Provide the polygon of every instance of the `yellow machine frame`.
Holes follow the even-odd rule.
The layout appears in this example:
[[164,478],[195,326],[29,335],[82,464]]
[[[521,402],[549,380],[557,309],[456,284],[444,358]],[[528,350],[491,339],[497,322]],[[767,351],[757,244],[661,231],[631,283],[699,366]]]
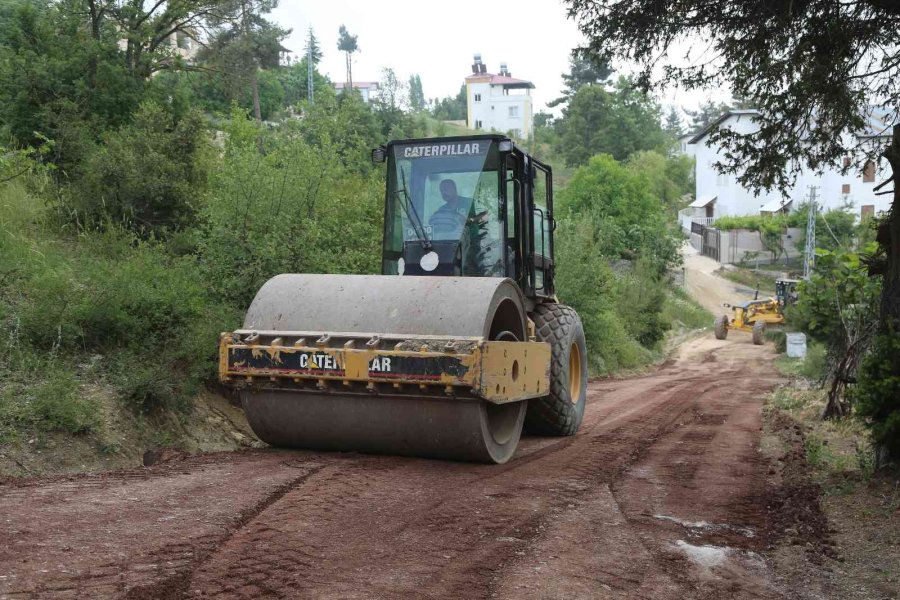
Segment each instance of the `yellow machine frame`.
[[292,389],[296,391],[338,389],[343,392],[378,393],[436,393],[451,397],[473,395],[499,405],[549,394],[551,349],[549,343],[532,341],[527,342],[489,341],[479,338],[420,336],[399,336],[393,339],[385,336],[353,334],[327,334],[308,332],[276,332],[240,330],[221,334],[219,349],[219,378],[223,383],[236,387],[248,386]]

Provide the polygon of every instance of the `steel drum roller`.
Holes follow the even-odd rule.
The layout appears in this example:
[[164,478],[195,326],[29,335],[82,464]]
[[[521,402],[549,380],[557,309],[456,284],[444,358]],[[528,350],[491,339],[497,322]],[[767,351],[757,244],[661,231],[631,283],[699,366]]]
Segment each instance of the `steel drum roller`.
[[[261,439],[273,445],[329,450],[372,452],[503,463],[512,455],[520,437],[527,402],[523,401],[497,405],[476,398],[400,397],[383,394],[342,394],[339,388],[320,393],[245,389],[240,395],[250,425]],[[283,274],[270,279],[259,291],[246,314],[243,330],[346,332],[473,337],[525,340],[526,332],[524,299],[512,280],[496,278]]]

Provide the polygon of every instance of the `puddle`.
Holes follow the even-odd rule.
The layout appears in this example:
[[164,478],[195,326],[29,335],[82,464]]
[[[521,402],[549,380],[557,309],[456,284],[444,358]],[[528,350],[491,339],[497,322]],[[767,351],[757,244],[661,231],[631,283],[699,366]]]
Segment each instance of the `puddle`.
[[682,540],[677,540],[674,545],[693,562],[704,569],[709,569],[721,565],[727,558],[728,548],[713,546],[696,546],[688,543]]

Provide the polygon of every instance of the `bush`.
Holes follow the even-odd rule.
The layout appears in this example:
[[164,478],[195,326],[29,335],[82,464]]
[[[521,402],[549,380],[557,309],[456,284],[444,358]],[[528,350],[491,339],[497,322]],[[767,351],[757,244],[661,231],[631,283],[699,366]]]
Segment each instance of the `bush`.
[[203,212],[203,224],[199,244],[205,278],[218,298],[234,306],[246,307],[262,284],[275,274],[295,272],[372,273],[380,271],[383,184],[376,173],[361,174],[344,167],[334,146],[313,147],[289,129],[266,136],[267,154],[260,155],[257,142],[259,133],[254,123],[236,113],[229,127],[225,153],[221,166],[212,174],[210,200]]
[[859,380],[853,394],[859,415],[865,418],[870,425],[875,442],[891,456],[895,458],[900,457],[900,375],[900,335],[896,332],[887,332],[876,336],[871,350],[861,366]]
[[182,228],[192,224],[196,213],[202,206],[207,175],[207,143],[204,136],[205,127],[199,114],[192,111],[177,119],[158,104],[146,102],[137,111],[131,124],[104,135],[103,143],[88,155],[78,173],[75,185],[66,204],[66,213],[77,219],[80,225],[103,225],[110,222],[124,225],[135,231],[152,232]]
[[0,440],[13,438],[21,431],[56,431],[79,435],[93,432],[99,429],[101,423],[99,405],[91,398],[80,394],[78,381],[73,373],[52,360],[42,360],[32,357],[36,362],[30,370],[20,361],[14,366],[26,369],[16,371],[18,376],[14,382],[8,378],[5,385],[0,386]]
[[685,327],[692,329],[710,328],[714,320],[714,316],[690,297],[682,288],[677,287],[672,289],[666,298],[663,311],[668,322],[673,323],[680,323]]

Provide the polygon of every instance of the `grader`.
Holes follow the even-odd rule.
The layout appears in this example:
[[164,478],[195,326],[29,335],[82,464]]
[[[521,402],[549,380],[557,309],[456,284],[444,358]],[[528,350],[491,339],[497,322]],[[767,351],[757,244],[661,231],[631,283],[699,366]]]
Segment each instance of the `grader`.
[[726,339],[729,329],[735,329],[751,333],[753,344],[760,345],[764,344],[765,330],[768,325],[784,324],[784,308],[796,302],[798,279],[777,279],[775,284],[776,294],[775,298],[759,299],[758,288],[754,299],[737,305],[724,304],[725,308],[731,308],[734,316],[730,318],[726,315],[722,315],[715,320],[714,326],[715,338],[722,340]]
[[373,162],[387,164],[381,275],[281,274],[263,284],[247,311],[242,328],[220,336],[220,381],[238,390],[250,425],[262,440],[274,445],[329,450],[398,454],[497,463],[509,461],[525,428],[540,435],[574,435],[583,419],[587,384],[587,355],[582,324],[575,310],[558,302],[554,284],[554,222],[551,169],[500,134],[392,141],[372,151]]

